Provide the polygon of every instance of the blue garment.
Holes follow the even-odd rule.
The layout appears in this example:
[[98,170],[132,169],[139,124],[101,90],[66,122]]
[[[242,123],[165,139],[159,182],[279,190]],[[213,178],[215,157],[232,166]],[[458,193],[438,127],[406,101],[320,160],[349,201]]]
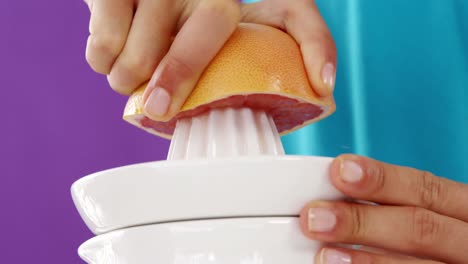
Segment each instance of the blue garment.
[[286,152],[292,154],[336,156],[342,153],[355,153],[387,162],[430,171],[437,175],[468,183],[468,107],[468,4],[467,0],[399,0],[385,1],[363,0],[317,0],[319,7],[332,32],[338,48],[338,68],[335,95],[337,110],[331,117],[283,137]]

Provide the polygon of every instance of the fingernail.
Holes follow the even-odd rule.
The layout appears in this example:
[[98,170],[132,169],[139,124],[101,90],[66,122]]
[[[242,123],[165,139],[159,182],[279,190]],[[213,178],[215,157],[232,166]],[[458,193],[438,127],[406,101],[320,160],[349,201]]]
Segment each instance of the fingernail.
[[363,176],[363,172],[361,167],[356,162],[348,160],[344,160],[341,164],[341,170],[340,174],[343,181],[350,183],[355,183],[361,180]]
[[323,249],[320,258],[320,264],[351,264],[352,262],[351,257],[350,255],[340,251],[333,249]]
[[310,208],[308,212],[308,227],[309,231],[314,232],[327,232],[332,230],[335,226],[337,221],[336,216],[330,209],[324,208]]
[[168,110],[170,103],[171,99],[169,94],[165,89],[161,88],[158,87],[151,92],[144,106],[145,111],[149,114],[153,116],[161,116],[165,115]]
[[322,73],[322,79],[323,83],[327,86],[327,88],[333,91],[335,85],[336,71],[333,63],[327,63],[323,66]]

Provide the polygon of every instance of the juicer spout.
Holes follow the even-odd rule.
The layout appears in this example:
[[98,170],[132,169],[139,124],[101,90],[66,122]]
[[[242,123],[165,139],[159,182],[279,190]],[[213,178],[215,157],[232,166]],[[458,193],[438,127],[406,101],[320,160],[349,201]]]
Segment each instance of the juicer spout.
[[284,150],[281,142],[280,137],[274,122],[270,115],[264,111],[244,107],[242,108],[222,108],[212,109],[200,115],[178,120],[168,153],[167,160],[179,160],[213,158],[220,158],[244,156],[249,156],[268,155],[273,156],[284,155]]

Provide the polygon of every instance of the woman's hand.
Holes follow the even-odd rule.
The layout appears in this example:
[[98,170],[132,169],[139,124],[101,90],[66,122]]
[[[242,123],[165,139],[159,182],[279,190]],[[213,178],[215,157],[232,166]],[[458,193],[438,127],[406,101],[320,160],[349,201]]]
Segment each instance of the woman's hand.
[[300,46],[311,84],[319,95],[328,97],[332,92],[335,80],[336,53],[333,39],[313,0],[266,0],[252,4],[241,4],[236,0],[85,0],[91,10],[90,33],[87,44],[86,57],[89,64],[96,72],[107,75],[110,86],[117,92],[127,95],[151,78],[144,96],[146,113],[150,116],[164,119],[168,119],[176,114],[188,96],[206,67],[234,31],[239,22],[249,22],[270,25],[281,29],[292,35]]
[[[330,174],[333,184],[346,195],[357,200],[364,200],[380,204],[379,206],[345,202],[314,201],[307,205],[301,213],[301,225],[305,234],[312,239],[333,243],[357,244],[367,246],[369,250],[356,250],[336,248],[324,248],[317,256],[316,263],[343,264],[356,263],[360,264],[373,263],[399,263],[403,264],[430,263],[468,263],[468,185],[462,184],[432,175],[431,173],[410,168],[392,165],[353,155],[342,155],[332,163]],[[404,255],[416,257],[406,257]]]

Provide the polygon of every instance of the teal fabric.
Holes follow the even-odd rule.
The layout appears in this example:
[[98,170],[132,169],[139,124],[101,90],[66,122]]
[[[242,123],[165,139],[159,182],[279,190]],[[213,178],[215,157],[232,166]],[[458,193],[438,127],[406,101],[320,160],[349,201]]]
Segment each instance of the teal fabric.
[[334,36],[338,50],[338,68],[335,92],[337,111],[330,117],[284,137],[283,143],[288,154],[336,156],[342,153],[354,153],[393,163],[430,171],[437,175],[468,183],[467,165],[468,161],[468,75],[468,0],[394,0],[390,1],[378,0],[317,0],[318,5]]

